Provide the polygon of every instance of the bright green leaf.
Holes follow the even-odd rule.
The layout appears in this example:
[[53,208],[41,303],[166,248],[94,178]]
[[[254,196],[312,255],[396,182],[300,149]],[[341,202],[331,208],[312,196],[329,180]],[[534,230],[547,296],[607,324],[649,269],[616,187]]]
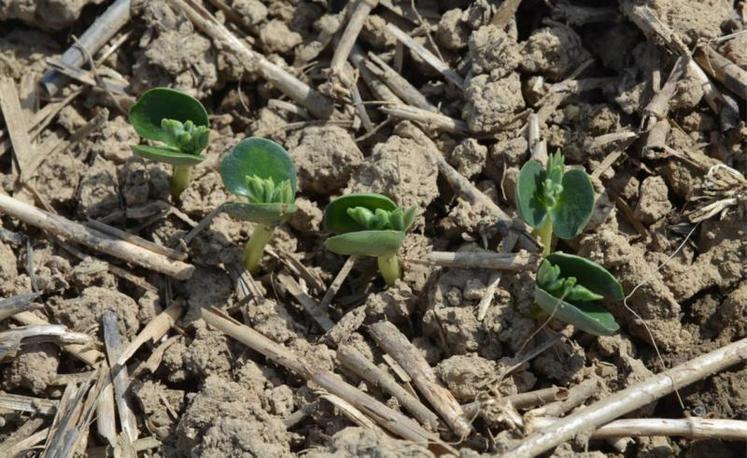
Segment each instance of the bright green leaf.
[[176,90],[167,88],[154,88],[145,92],[129,110],[129,120],[139,135],[144,138],[168,143],[172,138],[170,134],[162,129],[162,119],[168,119],[179,121],[183,123],[190,121],[195,125],[209,127],[208,115],[204,106],[196,99],[186,94]]
[[338,234],[368,230],[369,226],[362,223],[354,218],[348,213],[348,209],[353,209],[357,207],[365,208],[372,214],[371,218],[374,218],[376,209],[381,209],[390,212],[398,208],[396,204],[391,200],[383,195],[371,193],[358,193],[343,196],[330,202],[325,209],[324,213],[323,226],[327,231]]
[[223,158],[220,167],[221,176],[224,184],[231,193],[250,198],[256,195],[257,188],[250,188],[248,177],[255,177],[266,180],[271,178],[275,186],[286,180],[290,186],[290,192],[286,189],[276,194],[279,198],[288,199],[287,203],[294,201],[297,187],[295,166],[291,157],[283,147],[268,139],[253,137],[243,140],[232,149],[230,153]]

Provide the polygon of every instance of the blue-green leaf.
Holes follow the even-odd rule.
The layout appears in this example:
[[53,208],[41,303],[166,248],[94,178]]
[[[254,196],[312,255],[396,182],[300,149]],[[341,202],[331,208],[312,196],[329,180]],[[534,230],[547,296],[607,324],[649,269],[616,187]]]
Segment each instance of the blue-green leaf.
[[167,163],[174,165],[195,165],[201,162],[205,159],[205,156],[200,155],[188,154],[180,152],[178,150],[162,147],[143,145],[131,145],[131,148],[135,154],[150,160]]
[[520,215],[525,222],[535,229],[540,227],[547,216],[547,210],[542,199],[542,192],[546,175],[543,165],[539,162],[535,160],[529,160],[523,166],[520,171],[516,186],[516,204]]
[[271,226],[279,225],[285,221],[297,210],[295,204],[280,203],[258,204],[238,202],[231,202],[223,205],[224,211],[233,217],[233,218]]
[[574,169],[565,172],[562,181],[562,190],[555,205],[549,210],[553,221],[553,231],[560,239],[570,239],[581,233],[591,217],[593,211],[595,200],[594,190],[589,176],[584,170]]
[[576,305],[561,300],[551,295],[537,286],[535,289],[535,303],[548,315],[565,323],[571,324],[581,330],[593,335],[604,336],[614,334],[620,329],[612,314],[602,307],[594,303],[583,303]]
[[367,231],[349,232],[328,238],[324,244],[327,249],[335,253],[343,255],[374,256],[372,257],[388,256],[396,253],[404,240],[406,234],[401,231],[384,230],[382,231]]

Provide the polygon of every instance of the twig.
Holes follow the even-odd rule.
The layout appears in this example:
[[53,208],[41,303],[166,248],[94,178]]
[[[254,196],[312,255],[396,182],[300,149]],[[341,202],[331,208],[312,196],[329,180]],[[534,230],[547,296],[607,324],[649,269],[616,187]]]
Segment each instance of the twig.
[[465,86],[464,80],[457,72],[453,70],[444,62],[392,23],[387,23],[387,30],[406,46],[410,49],[410,51],[416,54],[428,64],[441,74],[445,79],[454,85],[460,90],[464,90]]
[[[626,437],[655,436],[678,436],[690,439],[705,439],[738,440],[744,441],[747,437],[747,421],[741,420],[690,417],[681,419],[657,418],[624,419],[616,420],[602,426],[591,434],[591,438],[596,439]],[[532,426],[536,429],[550,429],[559,420],[555,418],[539,417],[532,420]]]
[[314,401],[304,405],[295,411],[283,420],[285,426],[288,431],[305,418],[313,412],[319,409],[319,400]]
[[51,415],[57,413],[58,402],[53,400],[28,396],[6,393],[0,393],[0,408],[15,411],[37,413],[45,415]]
[[478,400],[462,405],[466,418],[472,418],[476,416],[480,410],[486,406],[503,402],[509,402],[517,409],[524,409],[550,402],[560,401],[566,399],[568,395],[568,389],[560,387],[550,387],[499,398],[493,398],[482,400]]
[[10,138],[13,148],[14,165],[19,177],[22,182],[23,180],[25,171],[28,165],[33,158],[35,153],[35,149],[31,143],[31,139],[29,135],[29,129],[26,124],[26,116],[23,114],[18,93],[14,80],[9,77],[4,77],[0,79],[0,106]]
[[[480,322],[484,319],[491,304],[501,280],[503,273],[499,271],[491,273],[490,281],[489,282],[478,306],[477,318]],[[500,244],[500,250],[501,254],[508,254],[512,252],[518,241],[518,235],[515,231],[510,230]]]
[[[93,348],[78,344],[64,344],[61,348],[90,366],[97,366],[97,361],[103,358],[103,354]],[[25,325],[48,325],[49,323],[31,312],[25,311],[16,314],[12,316],[13,319]]]
[[89,335],[70,331],[66,326],[55,324],[36,324],[13,328],[6,331],[0,332],[0,361],[6,356],[13,356],[20,348],[24,344],[31,342],[37,343],[46,342],[52,342],[60,345],[71,344],[83,344],[90,343],[91,339]]
[[220,213],[224,211],[223,203],[213,210],[207,215],[187,234],[182,239],[186,245],[189,245],[194,238],[201,232],[211,224],[213,219]]
[[57,414],[50,430],[42,457],[60,458],[75,456],[79,449],[87,438],[91,418],[95,409],[95,404],[106,381],[106,371],[101,369],[94,372],[89,380],[78,386],[68,385],[61,400]]
[[747,100],[747,70],[743,69],[716,51],[711,46],[707,45],[697,49],[694,55],[696,61],[705,71],[728,88],[743,100]]
[[331,117],[334,111],[332,103],[324,96],[285,70],[251,49],[233,34],[206,9],[195,0],[167,0],[176,10],[183,11],[196,27],[218,42],[228,47],[245,66],[251,71],[258,70],[262,77],[286,95],[304,107],[319,119],[327,119]]
[[374,126],[367,112],[361,96],[360,91],[357,84],[355,84],[350,88],[350,93],[353,105],[356,111],[356,113],[360,119],[363,126],[367,133],[371,133],[374,129]]
[[194,266],[180,261],[170,259],[162,255],[155,253],[133,244],[116,238],[67,219],[61,216],[49,213],[6,195],[0,195],[0,211],[25,223],[39,228],[54,235],[79,243],[93,249],[119,258],[132,263],[173,277],[182,280],[189,278],[194,270]]
[[318,307],[322,310],[326,310],[329,306],[340,287],[349,274],[355,264],[357,257],[355,256],[349,256],[336,276],[320,302]]
[[348,57],[367,18],[369,14],[378,3],[378,0],[357,0],[348,19],[347,25],[336,46],[330,65],[330,71],[340,71]]
[[574,408],[584,403],[590,397],[597,393],[600,389],[600,385],[599,381],[596,377],[592,377],[568,390],[566,398],[543,406],[533,410],[527,413],[528,416],[545,416],[558,417],[563,415]]
[[407,104],[430,112],[438,112],[437,108],[431,104],[423,94],[407,80],[380,58],[373,53],[369,53],[368,68],[379,78],[400,98]]
[[126,90],[128,86],[128,82],[117,81],[110,78],[99,78],[98,80],[91,76],[91,71],[67,65],[65,63],[55,59],[48,59],[47,61],[51,67],[60,73],[81,83],[96,88],[102,88],[107,92],[121,96],[130,97]]
[[274,362],[318,385],[333,394],[345,400],[369,416],[385,429],[400,437],[419,443],[434,443],[451,452],[457,453],[452,447],[442,441],[434,434],[424,429],[415,421],[390,408],[345,382],[336,375],[329,371],[317,368],[313,369],[299,359],[285,347],[274,342],[250,328],[237,322],[229,317],[220,314],[219,310],[202,308],[202,317],[208,324],[218,329]]
[[118,327],[116,315],[112,311],[108,310],[104,312],[102,319],[102,324],[106,350],[110,368],[110,375],[114,390],[115,400],[119,417],[121,429],[125,434],[125,438],[131,442],[137,439],[138,435],[137,422],[129,400],[128,389],[130,383],[130,379],[126,365],[118,365],[115,362],[121,354],[123,349],[123,342]]
[[22,452],[33,447],[47,438],[50,431],[49,427],[44,429],[33,434],[15,444],[7,449],[8,450],[2,449],[2,456],[15,457],[19,455]]
[[45,423],[45,419],[41,417],[34,417],[29,419],[22,425],[8,436],[0,445],[0,456],[12,457],[16,456],[16,453],[10,453],[17,445],[31,436]]
[[[101,392],[96,404],[96,429],[99,435],[105,439],[112,447],[116,446],[117,438],[114,393],[113,385],[110,378]],[[108,370],[108,362],[106,366]]]
[[24,293],[0,300],[0,321],[18,313],[28,310],[35,307],[33,301],[37,299],[41,294],[39,293]]
[[[666,120],[669,109],[669,102],[674,95],[679,81],[684,75],[687,69],[690,58],[689,56],[680,56],[675,63],[664,86],[654,95],[643,111],[645,124],[644,129],[648,130],[658,121],[662,121]],[[651,117],[647,121],[645,117]]]
[[529,266],[533,265],[535,260],[533,256],[526,253],[497,253],[486,250],[478,251],[445,252],[437,251],[433,251],[429,253],[424,260],[408,259],[409,262],[449,267],[464,268],[475,268],[508,271],[519,271],[526,270]]
[[332,328],[334,324],[327,314],[326,310],[316,303],[316,301],[307,294],[293,277],[280,273],[277,277],[287,291],[302,305],[304,309],[314,320],[320,327],[325,332]]
[[690,71],[698,80],[704,92],[704,97],[707,103],[713,112],[721,115],[723,110],[727,111],[726,117],[735,121],[739,121],[739,107],[736,102],[730,97],[725,97],[721,92],[710,80],[701,67],[691,58],[688,63],[688,67]]
[[595,403],[558,421],[548,430],[532,434],[504,455],[508,457],[533,457],[551,449],[557,445],[570,439],[583,430],[594,429],[634,410],[651,403],[677,389],[684,387],[701,379],[747,359],[747,338],[745,338],[699,357],[642,381]]
[[377,344],[401,366],[412,379],[418,389],[456,434],[465,439],[471,430],[471,426],[464,416],[461,407],[450,391],[449,391],[439,383],[435,374],[422,355],[392,323],[381,321],[370,326],[370,332]]
[[383,102],[395,104],[403,104],[403,102],[387,85],[376,76],[375,68],[371,62],[365,58],[361,50],[355,45],[349,57],[350,61],[360,73],[360,75],[376,97]]
[[172,259],[183,260],[187,259],[187,254],[158,244],[131,233],[99,221],[90,218],[85,224],[95,229],[144,248],[155,253],[164,255]]
[[411,106],[398,104],[396,105],[384,105],[378,108],[386,114],[395,118],[414,121],[423,125],[423,127],[429,130],[442,131],[455,134],[463,134],[469,131],[467,124],[461,120],[449,117],[440,113],[434,112]]
[[183,307],[180,302],[174,302],[164,310],[146,325],[143,329],[122,351],[116,360],[116,365],[124,366],[136,351],[144,344],[149,341],[156,342],[170,329],[181,315]]
[[336,355],[341,364],[361,378],[365,380],[371,385],[380,387],[385,392],[393,396],[400,401],[401,405],[420,421],[423,425],[434,431],[438,429],[438,417],[415,397],[399,385],[393,377],[378,367],[372,362],[367,359],[353,347],[345,345],[338,348]]
[[536,113],[533,112],[529,114],[527,124],[528,122],[527,136],[530,152],[530,158],[538,161],[545,165],[548,159],[547,144],[545,140],[541,138],[539,118]]
[[[81,67],[86,59],[85,50],[89,55],[93,54],[114,36],[130,19],[130,0],[116,0],[86,31],[79,39],[77,44],[68,48],[61,58],[61,62],[70,67]],[[65,82],[65,78],[54,70],[49,70],[44,75],[41,81],[49,95],[55,95]],[[78,47],[83,46],[83,51]]]

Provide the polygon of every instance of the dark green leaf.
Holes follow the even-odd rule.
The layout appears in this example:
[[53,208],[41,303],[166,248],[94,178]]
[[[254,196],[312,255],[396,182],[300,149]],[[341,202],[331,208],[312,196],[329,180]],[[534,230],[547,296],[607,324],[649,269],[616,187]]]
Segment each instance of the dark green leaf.
[[573,169],[565,172],[562,181],[563,189],[556,204],[550,211],[553,222],[553,231],[560,239],[571,239],[580,233],[589,221],[593,211],[595,200],[594,190],[589,176],[584,170]]
[[[221,176],[224,184],[231,193],[251,198],[252,193],[248,186],[247,176],[254,176],[265,179],[272,178],[276,185],[286,180],[290,182],[293,200],[297,189],[295,164],[286,150],[278,144],[268,139],[253,137],[243,140],[232,149],[230,153],[223,158],[220,167]],[[287,196],[288,192],[282,193]]]
[[205,160],[205,156],[189,154],[183,153],[169,148],[143,145],[131,145],[131,148],[136,155],[155,161],[172,164],[173,165],[195,165]]
[[172,119],[182,122],[191,121],[198,126],[209,126],[208,115],[203,105],[196,99],[179,91],[167,88],[155,88],[146,91],[130,109],[129,114],[129,120],[139,135],[144,138],[164,142],[168,142],[170,138],[169,134],[162,129],[161,124],[162,119]]
[[329,203],[324,212],[323,227],[330,232],[340,234],[357,231],[363,231],[368,228],[356,220],[348,214],[348,209],[358,207],[365,208],[372,212],[379,208],[388,211],[396,210],[397,206],[393,201],[383,195],[372,193],[357,193],[343,196]]
[[553,318],[572,325],[581,330],[593,335],[612,335],[618,331],[619,327],[612,314],[597,304],[591,303],[585,303],[578,305],[574,305],[565,301],[561,301],[540,288],[535,286],[535,303],[548,315],[554,316]]
[[232,216],[233,218],[271,226],[279,225],[288,219],[292,213],[296,211],[296,206],[293,204],[280,203],[258,204],[234,202],[224,204],[223,208],[225,212]]
[[328,238],[324,244],[327,249],[335,253],[343,255],[352,255],[377,257],[395,254],[403,242],[405,237],[405,232],[399,231],[383,230],[385,231],[367,231],[349,232]]
[[544,205],[541,198],[542,194],[543,184],[546,174],[544,168],[541,163],[535,160],[529,160],[522,166],[516,185],[516,204],[520,215],[524,221],[535,229],[540,227],[544,221],[547,215],[547,210]]
[[602,266],[592,261],[582,257],[561,252],[558,252],[547,255],[545,259],[554,265],[560,267],[560,277],[575,277],[579,283],[593,292],[601,295],[610,300],[621,300],[625,297],[622,287],[615,277]]

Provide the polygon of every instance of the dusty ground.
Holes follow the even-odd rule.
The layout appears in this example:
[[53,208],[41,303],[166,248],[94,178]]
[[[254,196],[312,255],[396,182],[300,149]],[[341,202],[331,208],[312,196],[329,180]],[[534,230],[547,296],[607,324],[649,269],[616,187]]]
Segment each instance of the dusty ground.
[[[253,225],[220,214],[189,246],[189,262],[198,267],[192,278],[181,283],[89,251],[81,260],[41,232],[3,215],[0,236],[0,295],[7,297],[33,290],[42,292],[35,315],[99,338],[102,313],[113,311],[123,338],[130,340],[172,300],[184,302],[188,312],[160,343],[146,345],[130,361],[132,369],[159,348],[161,361],[138,375],[130,388],[140,436],[154,436],[162,445],[140,453],[155,456],[432,456],[432,450],[357,426],[324,398],[289,428],[283,421],[319,398],[315,388],[199,320],[200,307],[224,308],[264,335],[290,349],[313,366],[333,370],[396,410],[398,402],[339,368],[334,349],[349,344],[391,373],[365,326],[383,319],[393,322],[417,346],[443,383],[462,405],[486,395],[509,395],[552,386],[573,387],[593,377],[602,381],[592,401],[668,367],[747,336],[746,215],[738,206],[694,226],[685,214],[703,205],[704,178],[710,167],[721,162],[744,173],[747,129],[711,111],[698,78],[689,70],[677,82],[667,115],[671,129],[658,145],[648,142],[646,107],[667,78],[676,60],[664,45],[645,35],[624,14],[635,4],[646,4],[690,48],[747,28],[747,5],[735,0],[525,1],[504,28],[492,24],[502,1],[429,0],[388,2],[375,8],[365,23],[357,44],[396,68],[402,56],[402,73],[441,113],[465,123],[468,130],[457,135],[422,125],[450,163],[504,209],[513,211],[513,185],[529,149],[524,131],[528,110],[538,111],[549,151],[562,149],[569,163],[593,173],[610,153],[621,157],[596,177],[599,207],[586,232],[557,248],[591,257],[618,276],[627,294],[643,283],[627,303],[609,305],[623,329],[618,336],[598,338],[578,333],[535,358],[497,385],[495,375],[510,362],[538,325],[530,318],[532,273],[505,274],[484,320],[477,319],[477,306],[492,278],[489,271],[429,267],[405,262],[404,280],[387,290],[369,259],[357,262],[327,311],[339,326],[327,337],[278,282],[283,265],[267,255],[259,276],[266,298],[255,305],[237,301],[236,267]],[[87,137],[46,157],[31,181],[38,194],[13,188],[10,153],[0,157],[5,191],[79,221],[93,217],[175,249],[191,226],[228,198],[217,171],[218,160],[240,139],[251,135],[270,137],[287,147],[296,162],[299,179],[299,213],[278,231],[270,245],[282,257],[296,258],[325,288],[304,283],[317,302],[345,260],[322,249],[321,214],[327,201],[345,192],[377,191],[420,213],[402,251],[403,259],[420,259],[429,250],[495,249],[501,235],[489,213],[456,195],[404,121],[386,117],[370,87],[360,79],[358,86],[376,131],[367,133],[348,98],[337,99],[338,119],[324,123],[288,108],[288,98],[200,32],[165,0],[135,2],[126,40],[97,67],[98,74],[128,82],[124,98],[87,86],[53,121],[36,141],[70,137],[105,107],[110,111],[104,124]],[[253,48],[314,87],[336,93],[325,76],[346,3],[299,0],[228,0],[223,3],[232,13],[215,13]],[[212,113],[212,143],[180,202],[169,202],[168,167],[133,157],[128,146],[139,141],[121,109],[152,86],[171,86],[197,96]],[[47,69],[47,59],[59,55],[107,7],[103,1],[13,1],[0,2],[0,74],[26,87]],[[2,392],[59,400],[72,375],[91,370],[52,343],[33,343],[0,363]],[[747,366],[741,364],[681,390],[684,409],[672,395],[633,416],[681,418],[686,415],[747,420]],[[745,456],[744,443],[644,437],[621,443],[575,440],[556,449],[555,456]],[[441,435],[468,456],[497,453],[524,435],[498,413],[486,411],[476,417],[472,434],[460,442],[442,425]],[[419,57],[395,51],[397,40],[385,30],[391,21],[439,55],[466,80],[463,90],[450,85]],[[747,71],[747,34],[713,43],[714,47]],[[31,414],[0,408],[0,444],[30,419]],[[110,271],[113,263],[153,286],[148,290]],[[43,92],[28,105],[28,114],[49,102]],[[105,445],[92,427],[87,447]],[[744,119],[744,99],[718,85],[739,104]],[[9,318],[0,324],[2,331],[18,324]],[[69,83],[55,101],[79,86]]]

